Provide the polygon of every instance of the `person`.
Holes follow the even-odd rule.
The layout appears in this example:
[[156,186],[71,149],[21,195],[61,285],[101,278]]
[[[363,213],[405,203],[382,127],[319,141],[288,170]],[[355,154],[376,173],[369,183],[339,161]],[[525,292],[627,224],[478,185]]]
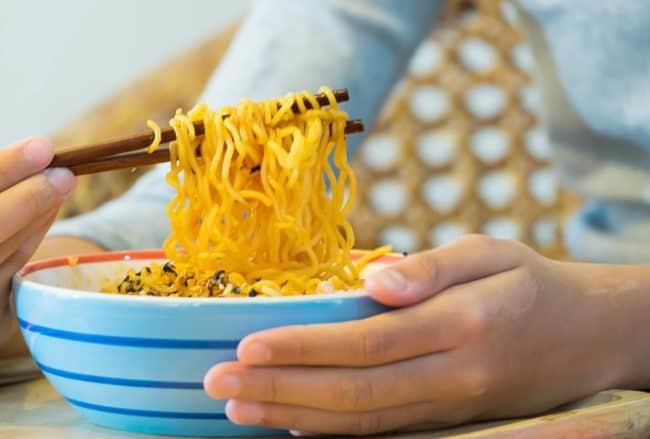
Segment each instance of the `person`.
[[[396,309],[358,322],[277,328],[252,334],[240,342],[236,361],[217,364],[205,374],[205,390],[211,397],[228,400],[226,414],[235,423],[290,429],[296,434],[364,434],[534,414],[607,388],[647,388],[650,384],[650,346],[645,335],[650,329],[650,266],[642,264],[650,260],[650,108],[644,103],[650,92],[648,24],[650,7],[641,1],[519,0],[516,7],[535,57],[546,123],[564,184],[588,200],[568,224],[566,237],[572,254],[583,263],[548,260],[521,244],[472,234],[441,247],[413,255],[367,279],[366,288],[374,299]],[[237,101],[242,95],[262,100],[288,90],[315,89],[322,84],[348,87],[353,98],[347,107],[350,113],[370,123],[414,50],[439,15],[443,1],[347,0],[343,1],[257,0],[202,97],[213,106]],[[9,277],[35,249],[62,199],[73,187],[73,178],[63,170],[41,172],[52,152],[44,140],[30,140],[0,154],[0,256],[5,255],[0,268],[4,305],[9,295]],[[56,224],[38,250],[37,256],[105,249],[117,249],[159,246],[168,230],[162,211],[171,194],[164,182],[164,165],[145,176],[126,195],[88,214]]]

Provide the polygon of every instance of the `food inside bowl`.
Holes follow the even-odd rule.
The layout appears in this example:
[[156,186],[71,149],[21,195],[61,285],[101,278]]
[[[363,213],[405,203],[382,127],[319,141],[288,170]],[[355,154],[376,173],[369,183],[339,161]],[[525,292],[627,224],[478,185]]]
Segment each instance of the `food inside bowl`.
[[[179,273],[171,260],[164,263],[152,263],[140,268],[129,268],[120,282],[116,284],[114,280],[106,280],[101,288],[101,292],[131,295],[177,297],[255,297],[259,295],[278,296],[282,294],[274,290],[265,289],[263,285],[268,284],[260,279],[256,284],[262,284],[261,292],[253,287],[247,286],[241,287],[237,285],[245,285],[240,276],[235,276],[234,280],[223,270],[216,271],[213,276],[204,281],[199,280],[194,272],[190,271]],[[368,263],[386,254],[383,250],[379,252],[375,251],[366,253],[355,261],[360,270],[365,270]],[[339,291],[330,281],[325,280],[319,283],[314,291],[295,294],[328,294]],[[358,290],[363,284],[361,277],[355,288],[347,288],[346,291]]]
[[[345,128],[348,116],[339,108],[333,90],[323,87],[319,92],[328,98],[328,106],[322,106],[313,94],[304,92],[259,102],[244,99],[236,106],[212,110],[202,103],[186,114],[179,110],[170,123],[177,140],[170,145],[170,170],[166,179],[176,193],[167,208],[171,232],[164,245],[167,263],[149,265],[129,273],[103,290],[120,294],[177,297],[238,297],[300,295],[355,289],[363,286],[360,274],[368,262],[391,251],[389,247],[381,247],[355,260],[351,256],[355,240],[353,230],[347,218],[356,196],[356,178],[347,162]],[[154,131],[154,141],[148,151],[155,151],[161,140],[161,128],[150,120],[148,124]],[[197,122],[203,122],[204,134],[198,136],[194,129]]]
[[[205,280],[197,279],[195,272],[187,269],[179,274],[173,262],[169,261],[163,264],[153,264],[146,266],[139,270],[130,269],[116,288],[110,287],[104,291],[110,292],[115,291],[121,294],[137,294],[141,295],[177,297],[181,296],[200,297],[254,297],[260,294],[254,287],[241,287],[234,283],[224,270],[219,270]],[[245,283],[239,279],[239,285]]]

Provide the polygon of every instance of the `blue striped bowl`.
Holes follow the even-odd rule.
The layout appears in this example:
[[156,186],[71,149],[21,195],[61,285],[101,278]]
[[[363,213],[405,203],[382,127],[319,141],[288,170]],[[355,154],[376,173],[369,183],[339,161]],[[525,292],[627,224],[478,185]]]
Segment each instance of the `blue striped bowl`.
[[[110,295],[99,293],[102,283],[121,275],[130,267],[136,267],[164,258],[161,251],[136,251],[82,256],[74,266],[65,258],[40,261],[29,265],[14,278],[15,305],[23,335],[33,357],[47,378],[68,402],[94,423],[111,428],[146,433],[197,436],[250,436],[279,434],[277,430],[243,427],[230,423],[224,413],[224,401],[213,400],[203,392],[202,382],[205,371],[218,362],[233,360],[238,342],[245,336],[258,330],[285,325],[334,322],[364,318],[385,310],[361,292],[334,293],[329,295],[276,298],[212,299],[168,298]],[[391,262],[398,257],[390,255],[369,266],[369,270]]]

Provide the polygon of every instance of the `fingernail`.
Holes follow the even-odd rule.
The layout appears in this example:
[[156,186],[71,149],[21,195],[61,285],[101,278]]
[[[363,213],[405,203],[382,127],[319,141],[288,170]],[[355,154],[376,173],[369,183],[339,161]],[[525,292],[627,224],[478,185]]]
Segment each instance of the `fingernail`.
[[407,288],[407,279],[400,273],[390,269],[385,269],[372,274],[366,281],[366,287],[371,290],[375,290],[379,289],[392,292],[404,292]]
[[76,177],[68,169],[62,168],[54,168],[50,169],[45,169],[44,174],[61,195],[67,195],[74,189],[76,182]]
[[306,432],[295,430],[289,430],[289,433],[293,436],[297,437],[301,437],[318,436],[315,434]]
[[219,378],[213,386],[214,389],[213,393],[215,397],[224,399],[236,397],[239,393],[241,388],[241,384],[240,380],[235,375],[225,374]]
[[23,152],[25,160],[36,166],[45,167],[51,160],[53,156],[53,146],[47,139],[36,138],[28,141],[27,145],[24,147]]
[[254,363],[256,364],[269,362],[271,358],[271,352],[269,348],[265,345],[259,342],[252,342],[252,343],[245,345],[242,351],[240,360],[249,363]]
[[253,402],[247,402],[235,400],[230,400],[226,403],[225,412],[229,420],[236,424],[251,425],[256,425],[262,422],[263,416],[263,409],[260,404]]

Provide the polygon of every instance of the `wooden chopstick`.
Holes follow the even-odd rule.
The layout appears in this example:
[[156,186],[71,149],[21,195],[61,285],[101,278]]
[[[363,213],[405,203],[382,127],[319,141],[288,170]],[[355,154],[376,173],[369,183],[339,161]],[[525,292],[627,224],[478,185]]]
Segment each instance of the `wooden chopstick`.
[[[120,139],[78,147],[66,148],[58,151],[55,155],[49,167],[66,167],[71,168],[76,166],[85,164],[118,154],[134,151],[145,148],[151,144],[154,138],[154,134],[151,132]],[[161,131],[161,143],[167,143],[175,140],[175,134],[172,128],[168,128]],[[337,102],[344,102],[349,100],[349,94],[347,89],[338,89],[333,91],[335,97]],[[315,97],[318,103],[323,106],[329,104],[329,100],[325,94],[316,94]],[[204,132],[203,122],[195,122],[195,130],[197,135],[202,135]],[[295,113],[299,111],[298,105],[294,103],[292,108]],[[304,102],[306,108],[312,108],[308,100]]]
[[[163,148],[152,153],[144,152],[140,152],[111,156],[69,166],[69,169],[76,175],[83,175],[121,169],[127,169],[167,162],[171,159],[169,149]],[[364,127],[362,120],[351,120],[346,123],[345,133],[350,134],[362,132]]]

